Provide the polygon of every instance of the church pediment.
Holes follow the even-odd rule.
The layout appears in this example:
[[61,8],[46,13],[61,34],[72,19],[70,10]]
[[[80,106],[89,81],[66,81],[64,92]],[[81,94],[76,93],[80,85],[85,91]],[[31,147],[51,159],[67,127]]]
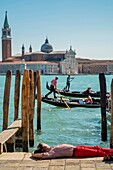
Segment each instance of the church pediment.
[[66,50],[66,55],[69,56],[76,55],[76,54],[75,50],[72,50],[72,46],[70,46],[70,48],[67,52]]
[[75,51],[71,50],[70,50],[66,53],[70,55],[75,55],[76,54]]

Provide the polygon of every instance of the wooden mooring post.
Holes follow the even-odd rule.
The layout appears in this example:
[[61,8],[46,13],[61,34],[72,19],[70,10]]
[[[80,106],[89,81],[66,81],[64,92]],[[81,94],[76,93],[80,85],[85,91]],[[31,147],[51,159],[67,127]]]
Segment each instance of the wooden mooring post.
[[6,74],[6,78],[4,92],[3,108],[3,130],[5,130],[8,126],[8,120],[9,106],[10,92],[11,85],[12,73],[9,69]]
[[40,72],[38,69],[36,73],[37,77],[36,75],[37,79],[37,130],[41,130],[41,87],[40,76]]
[[29,70],[24,70],[22,85],[22,137],[23,151],[28,152],[28,135],[29,133],[28,129],[29,113],[29,81],[30,83],[29,78]]
[[37,81],[37,75],[35,71],[34,73],[34,105],[35,107],[35,103],[36,93]]
[[33,122],[34,116],[34,97],[35,99],[34,94],[34,74],[33,70],[29,70],[29,77],[30,81],[29,90],[29,143],[30,147],[33,147],[34,145],[34,126]]
[[101,73],[99,74],[100,86],[100,94],[101,108],[101,137],[102,141],[107,141],[107,127],[106,112],[106,80],[104,74],[105,73]]
[[20,70],[16,70],[15,81],[15,87],[14,100],[14,120],[17,120],[18,118],[19,106],[20,92],[20,85],[21,75]]
[[111,87],[111,123],[110,136],[110,148],[113,148],[113,80],[112,78]]

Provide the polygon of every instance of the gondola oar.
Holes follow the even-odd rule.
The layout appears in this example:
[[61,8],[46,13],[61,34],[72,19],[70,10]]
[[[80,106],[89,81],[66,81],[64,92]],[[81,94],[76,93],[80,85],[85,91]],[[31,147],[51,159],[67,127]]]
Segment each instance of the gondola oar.
[[[61,100],[64,102],[68,109],[70,109],[70,108],[66,101],[61,97]],[[61,95],[59,91],[56,89],[56,91],[59,92],[57,93]]]

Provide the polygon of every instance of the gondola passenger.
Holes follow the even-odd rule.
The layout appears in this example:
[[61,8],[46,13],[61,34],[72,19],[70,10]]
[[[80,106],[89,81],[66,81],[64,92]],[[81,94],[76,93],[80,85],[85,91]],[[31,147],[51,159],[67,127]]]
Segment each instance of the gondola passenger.
[[83,90],[82,94],[93,94],[94,93],[91,89],[91,87],[89,87],[84,91]]

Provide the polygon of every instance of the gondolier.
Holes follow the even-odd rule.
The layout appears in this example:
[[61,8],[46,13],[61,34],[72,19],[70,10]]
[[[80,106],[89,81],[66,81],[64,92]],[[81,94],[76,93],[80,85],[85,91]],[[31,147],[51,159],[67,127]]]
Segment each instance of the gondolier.
[[69,76],[71,75],[69,74],[67,78],[65,90],[69,91],[70,89],[70,83],[74,78]]
[[50,95],[53,91],[54,97],[54,98],[58,98],[56,97],[56,93],[55,89],[56,91],[58,77],[54,77],[56,78],[52,80],[51,83],[50,88],[50,92],[48,92],[45,96],[47,99],[48,95]]

